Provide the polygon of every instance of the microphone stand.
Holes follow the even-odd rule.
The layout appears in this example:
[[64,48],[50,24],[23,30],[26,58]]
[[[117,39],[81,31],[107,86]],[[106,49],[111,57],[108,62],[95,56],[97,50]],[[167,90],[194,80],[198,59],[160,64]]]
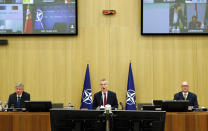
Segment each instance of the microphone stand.
[[112,117],[112,115],[111,106],[106,105],[104,115],[106,119],[106,131],[110,131],[110,121]]
[[110,116],[109,110],[106,110],[106,131],[110,131],[110,125],[109,114]]
[[124,107],[122,102],[120,102],[120,104],[123,111],[124,109]]

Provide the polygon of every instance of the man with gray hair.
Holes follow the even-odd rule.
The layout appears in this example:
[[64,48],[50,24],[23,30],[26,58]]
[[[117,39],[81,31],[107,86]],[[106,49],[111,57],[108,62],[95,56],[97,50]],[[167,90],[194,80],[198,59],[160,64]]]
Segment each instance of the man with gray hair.
[[10,109],[12,105],[14,108],[25,108],[25,103],[24,101],[28,100],[29,102],[30,98],[30,94],[24,91],[24,86],[23,84],[19,82],[19,83],[16,84],[15,89],[16,91],[12,94],[9,96],[8,105],[8,106]]
[[100,109],[102,105],[103,108],[104,106],[108,104],[111,105],[112,109],[118,108],[118,103],[116,93],[109,90],[108,89],[108,80],[107,80],[104,78],[100,80],[100,85],[101,91],[98,92],[94,94],[93,105],[93,109]]

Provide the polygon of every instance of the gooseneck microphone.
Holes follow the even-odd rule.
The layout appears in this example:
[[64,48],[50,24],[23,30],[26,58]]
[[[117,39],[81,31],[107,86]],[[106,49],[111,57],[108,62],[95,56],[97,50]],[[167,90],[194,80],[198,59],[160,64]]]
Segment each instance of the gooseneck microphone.
[[124,107],[122,102],[120,102],[120,104],[123,111],[124,109]]

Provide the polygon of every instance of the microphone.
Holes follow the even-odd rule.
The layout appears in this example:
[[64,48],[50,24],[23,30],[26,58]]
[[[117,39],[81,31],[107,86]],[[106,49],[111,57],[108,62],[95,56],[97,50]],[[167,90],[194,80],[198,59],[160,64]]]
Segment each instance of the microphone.
[[101,99],[96,103],[98,104],[96,108],[98,110],[103,110],[104,109],[102,104],[103,102],[102,103],[103,99],[102,101],[102,96],[101,94]]
[[102,106],[103,100],[102,96],[101,94],[101,98],[99,102],[99,106]]
[[120,102],[120,104],[123,111],[124,109],[124,107],[122,102]]

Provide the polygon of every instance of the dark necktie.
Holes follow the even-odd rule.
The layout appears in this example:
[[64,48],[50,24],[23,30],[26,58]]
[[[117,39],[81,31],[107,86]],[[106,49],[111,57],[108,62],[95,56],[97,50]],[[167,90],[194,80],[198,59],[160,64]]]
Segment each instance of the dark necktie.
[[21,97],[18,97],[17,100],[17,108],[20,108],[20,103]]
[[104,93],[104,108],[107,103],[107,100],[106,93]]

